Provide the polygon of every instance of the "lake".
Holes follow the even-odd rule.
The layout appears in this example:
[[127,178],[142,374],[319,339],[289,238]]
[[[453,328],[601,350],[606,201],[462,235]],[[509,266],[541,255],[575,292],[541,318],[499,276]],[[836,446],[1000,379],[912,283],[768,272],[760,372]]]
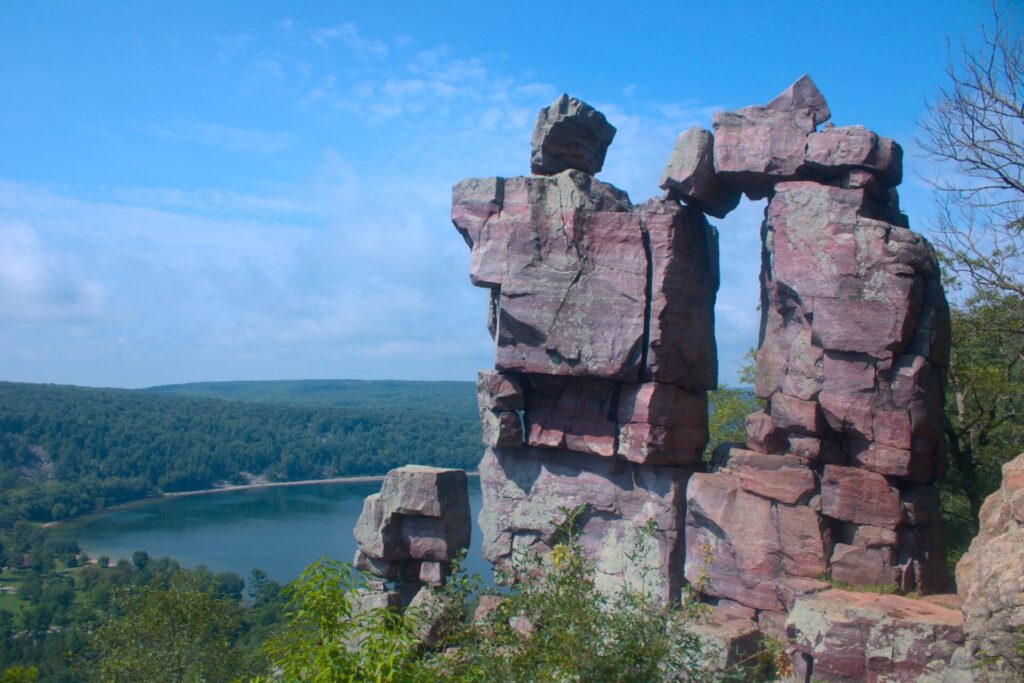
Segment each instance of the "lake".
[[[356,550],[352,530],[361,511],[365,497],[380,490],[381,482],[333,482],[300,485],[233,490],[188,496],[164,498],[59,525],[51,531],[55,538],[76,540],[91,557],[129,558],[135,550],[145,550],[152,557],[168,556],[191,568],[203,564],[214,572],[231,571],[245,578],[257,566],[282,583],[297,577],[306,566],[323,555],[350,563]],[[480,551],[480,531],[475,521],[481,504],[479,478],[469,477],[469,495],[474,526],[466,569],[489,579],[492,571]]]

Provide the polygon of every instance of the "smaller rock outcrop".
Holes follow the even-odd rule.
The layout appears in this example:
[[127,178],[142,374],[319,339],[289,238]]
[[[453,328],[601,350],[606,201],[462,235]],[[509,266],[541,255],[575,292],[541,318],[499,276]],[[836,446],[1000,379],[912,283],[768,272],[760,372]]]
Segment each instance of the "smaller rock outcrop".
[[603,114],[587,104],[564,93],[550,106],[540,111],[532,136],[531,172],[540,175],[553,175],[569,169],[575,169],[593,175],[602,169],[607,150],[617,131],[607,120]]
[[[471,525],[466,474],[461,470],[412,465],[408,465],[388,472],[380,492],[367,497],[361,514],[353,531],[358,546],[353,565],[381,579],[378,589],[383,593],[397,592],[403,604],[407,604],[422,586],[442,586],[448,576],[451,562],[462,549],[469,548]],[[393,582],[394,591],[389,591],[385,582]]]
[[830,590],[797,599],[786,623],[787,634],[797,648],[796,669],[802,680],[843,681],[940,682],[955,651],[964,641],[963,620],[959,611],[925,600],[916,600],[900,596]]
[[672,197],[696,206],[704,212],[718,218],[723,218],[738,205],[741,194],[738,190],[726,186],[715,174],[714,159],[714,137],[709,131],[695,126],[679,134],[671,156],[658,185]]
[[980,665],[975,672],[979,681],[995,682],[1024,680],[1024,653],[1021,648],[1024,643],[1024,453],[1002,467],[1003,481],[1000,489],[986,499],[980,511],[980,530],[956,568],[958,592],[962,599],[967,637],[966,647],[969,660]]

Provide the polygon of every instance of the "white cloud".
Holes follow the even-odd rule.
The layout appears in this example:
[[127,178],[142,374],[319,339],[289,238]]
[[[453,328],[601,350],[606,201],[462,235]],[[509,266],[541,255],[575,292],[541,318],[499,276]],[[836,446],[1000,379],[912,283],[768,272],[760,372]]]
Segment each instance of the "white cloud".
[[[288,146],[291,136],[286,132],[256,130],[209,122],[180,122],[175,124],[152,125],[148,127],[149,132],[156,137],[166,140],[188,142],[230,151],[266,153],[281,151]],[[276,69],[280,70],[280,65],[275,64]]]
[[337,42],[352,50],[360,57],[369,57],[382,58],[388,54],[388,46],[384,41],[373,39],[367,39],[360,36],[359,31],[355,23],[351,22],[345,22],[332,27],[316,30],[311,35],[311,39],[318,45],[324,48],[329,48],[332,43]]
[[75,258],[43,243],[35,229],[25,222],[0,218],[0,319],[10,324],[27,323],[46,324],[55,323],[78,326],[92,322],[103,313],[105,291],[101,284],[81,273]]
[[[329,141],[309,140],[303,127],[273,133],[220,123],[174,123],[149,131],[168,139],[240,151],[269,152],[320,145],[320,156],[288,183],[267,182],[261,187],[103,187],[49,188],[0,180],[0,221],[32,226],[34,242],[22,240],[17,264],[36,263],[38,273],[65,273],[79,310],[92,311],[74,344],[40,324],[33,329],[0,331],[0,343],[19,352],[0,358],[0,377],[104,384],[149,384],[206,379],[309,377],[473,378],[476,368],[492,363],[492,348],[485,329],[486,293],[469,285],[466,247],[449,220],[450,186],[462,177],[528,173],[530,135],[538,109],[553,100],[562,89],[482,57],[460,55],[444,45],[430,50],[391,37],[390,44],[360,34],[354,23],[306,33],[306,47],[321,57],[237,37],[218,44],[235,66],[240,84],[262,84],[251,96],[276,98],[289,93],[300,116],[327,122],[345,135]],[[601,178],[621,186],[637,201],[659,193],[656,183],[678,132],[693,124],[710,125],[710,108],[696,101],[654,103],[633,96],[626,102],[594,102],[619,130]],[[734,381],[736,360],[757,340],[758,207],[745,206],[721,222],[723,282],[717,317],[722,381]],[[364,57],[341,65],[331,48],[338,44]],[[271,60],[282,67],[253,80],[259,60]],[[370,150],[365,156],[347,157],[349,139]],[[11,265],[10,283],[32,280]]]

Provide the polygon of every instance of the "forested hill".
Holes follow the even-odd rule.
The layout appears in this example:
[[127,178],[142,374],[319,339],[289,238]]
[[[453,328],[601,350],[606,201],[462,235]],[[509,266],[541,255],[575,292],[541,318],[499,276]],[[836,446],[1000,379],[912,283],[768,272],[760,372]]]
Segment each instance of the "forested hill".
[[475,385],[471,382],[439,381],[359,380],[280,380],[264,381],[204,382],[157,386],[142,390],[148,393],[307,406],[328,407],[441,414],[473,420],[477,419]]
[[437,382],[299,382],[208,383],[139,390],[99,389],[68,386],[0,382],[0,495],[3,499],[1,524],[19,516],[41,521],[73,515],[163,491],[195,490],[223,482],[242,483],[247,474],[282,480],[383,473],[406,462],[474,468],[482,452],[473,383]]

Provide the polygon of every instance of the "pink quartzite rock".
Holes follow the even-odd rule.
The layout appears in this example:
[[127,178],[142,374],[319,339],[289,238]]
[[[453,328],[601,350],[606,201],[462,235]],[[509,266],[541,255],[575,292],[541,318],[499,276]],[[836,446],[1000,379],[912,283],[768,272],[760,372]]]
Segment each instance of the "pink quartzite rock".
[[621,391],[618,404],[618,454],[633,462],[644,464],[657,464],[681,466],[693,466],[699,462],[709,438],[707,422],[707,397],[704,391],[687,392],[674,385],[645,383],[638,385],[624,385]]
[[397,570],[384,565],[423,560],[441,562],[454,558],[459,550],[469,546],[471,526],[466,475],[465,471],[413,465],[389,471],[382,485],[381,492],[366,497],[363,510],[354,529],[358,550],[356,564],[365,566],[378,576],[393,578]]
[[739,204],[741,192],[725,185],[715,174],[714,163],[714,137],[710,132],[699,127],[692,127],[679,135],[667,166],[658,185],[673,197],[678,198],[712,216],[723,218]]
[[680,206],[676,201],[652,199],[637,208],[650,250],[651,286],[646,380],[677,385],[687,390],[717,389],[717,350],[714,333],[714,308],[719,281],[717,232],[709,225],[701,212],[691,207]]
[[788,587],[782,587],[786,579],[793,578],[815,579],[826,570],[827,540],[819,516],[808,507],[783,505],[743,490],[738,476],[724,472],[709,474],[693,474],[687,487],[686,502],[686,578],[693,583],[701,584],[706,595],[729,599],[755,609],[780,611],[786,608]]
[[497,290],[497,369],[544,374],[582,376],[637,381],[643,352],[647,259],[640,221],[624,193],[576,170],[549,177],[465,180],[454,186],[452,220],[471,247],[471,279],[476,285]]
[[482,370],[478,372],[477,387],[478,406],[482,408],[507,411],[517,411],[524,409],[524,401],[522,387],[518,376],[491,370]]
[[935,257],[924,240],[905,229],[862,216],[865,199],[863,190],[848,190],[805,182],[779,183],[767,214],[771,244],[773,286],[783,287],[800,301],[804,311],[813,311],[813,337],[819,348],[880,356],[890,353],[901,353],[910,343],[923,298],[924,277],[937,275]]
[[807,136],[815,129],[813,114],[808,110],[780,111],[758,106],[750,106],[731,112],[716,112],[713,116],[715,174],[727,185],[743,192],[750,198],[757,199],[767,196],[776,181],[796,179],[804,171]]
[[891,584],[898,580],[900,571],[896,566],[897,533],[889,529],[867,525],[849,525],[843,525],[840,537],[841,542],[835,545],[830,560],[832,579],[857,586]]
[[615,135],[616,129],[608,122],[603,114],[584,102],[563,93],[552,105],[541,110],[534,128],[531,144],[532,149],[531,169],[534,174],[552,175],[568,169],[575,169],[592,175],[598,173],[603,165],[607,149]]
[[1024,680],[1024,655],[1019,647],[1024,627],[1024,505],[1024,453],[1002,466],[1003,481],[1000,489],[987,498],[981,508],[979,533],[956,567],[957,588],[963,604],[969,661],[976,664],[987,659],[986,665],[976,670],[977,680],[987,682]]
[[897,596],[831,590],[798,598],[787,620],[787,632],[807,664],[809,678],[818,681],[871,681],[912,682],[940,681],[956,649],[964,641],[963,620],[959,612],[930,602]]
[[754,666],[761,646],[761,633],[757,625],[751,618],[712,618],[690,626],[689,630],[696,635],[707,650],[710,661],[702,662],[715,671],[720,672],[730,671],[735,672],[741,668]]
[[766,105],[766,108],[779,111],[801,111],[806,110],[810,112],[815,125],[819,125],[831,119],[831,112],[824,97],[808,74],[804,74]]
[[604,456],[615,456],[617,427],[614,417],[614,404],[617,388],[614,383],[595,379],[555,377],[540,375],[529,375],[524,378],[529,388],[525,414],[527,444],[536,447],[570,450]]
[[[679,594],[683,556],[683,501],[688,471],[684,469],[633,464],[618,458],[601,458],[564,451],[525,449],[508,452],[488,449],[479,467],[483,504],[478,523],[483,533],[483,555],[499,569],[511,569],[518,552],[548,552],[556,524],[564,518],[561,509],[583,505],[579,540],[586,555],[594,561],[597,589],[613,593],[626,585],[638,591],[644,585],[658,601],[669,601]],[[637,560],[627,557],[636,549],[637,529],[646,525],[652,519],[656,530]]]
[[815,474],[800,457],[789,455],[772,455],[736,448],[730,450],[724,470],[737,475],[742,488],[752,493],[781,502],[791,504],[805,502],[817,488],[817,482]]
[[517,448],[523,445],[523,429],[519,414],[513,411],[501,411],[482,408],[479,411],[481,421],[483,445],[487,447],[508,448]]
[[889,484],[884,476],[856,468],[833,465],[825,465],[821,481],[822,513],[835,519],[862,524],[869,524],[893,529],[900,523],[902,512],[898,490]]
[[812,435],[820,433],[823,427],[820,405],[814,401],[806,401],[781,393],[773,395],[771,406],[771,415],[773,423],[777,428],[790,432]]
[[807,144],[806,159],[808,167],[827,175],[835,177],[843,176],[855,168],[868,170],[876,174],[881,187],[888,188],[898,185],[902,179],[902,149],[893,140],[879,136],[861,126],[829,128],[809,135]]
[[799,177],[805,173],[805,155],[808,135],[831,115],[824,98],[806,74],[766,105],[745,107],[734,112],[718,112],[713,115],[715,169],[719,179],[752,198],[759,198],[769,195],[774,184],[780,181]]
[[745,420],[747,443],[751,449],[765,453],[781,453],[785,451],[788,445],[787,440],[788,432],[784,429],[779,428],[774,425],[770,416],[761,409],[748,414]]

